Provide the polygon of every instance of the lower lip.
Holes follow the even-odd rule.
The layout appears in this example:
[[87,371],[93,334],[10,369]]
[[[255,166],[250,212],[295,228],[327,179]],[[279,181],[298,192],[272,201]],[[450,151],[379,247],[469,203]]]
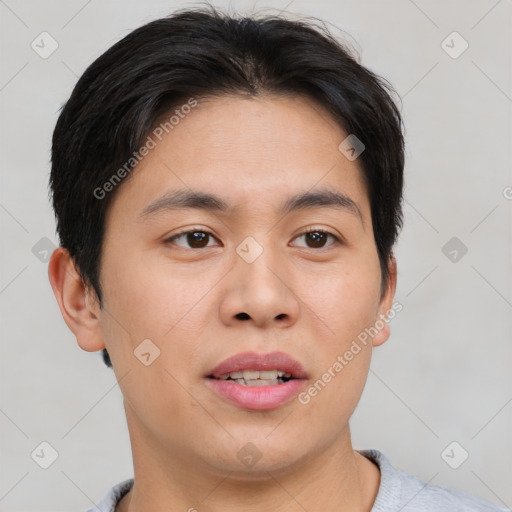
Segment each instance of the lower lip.
[[242,408],[261,411],[274,409],[282,405],[298,394],[299,390],[304,387],[306,383],[306,379],[293,379],[281,384],[256,387],[242,385],[232,381],[209,378],[207,378],[207,384],[219,395],[230,402]]

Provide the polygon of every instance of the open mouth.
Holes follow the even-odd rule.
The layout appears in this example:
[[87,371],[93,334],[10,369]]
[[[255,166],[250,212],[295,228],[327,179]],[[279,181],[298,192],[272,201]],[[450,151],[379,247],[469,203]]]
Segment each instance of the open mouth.
[[239,371],[227,373],[220,375],[211,375],[207,377],[216,380],[230,381],[244,386],[253,387],[272,386],[282,384],[295,379],[291,374],[278,370],[245,370],[243,371]]
[[206,374],[205,379],[207,387],[224,400],[244,410],[269,411],[282,406],[291,401],[307,384],[309,378],[302,365],[285,354],[275,352],[268,355],[260,355],[253,353],[247,353],[228,359]]

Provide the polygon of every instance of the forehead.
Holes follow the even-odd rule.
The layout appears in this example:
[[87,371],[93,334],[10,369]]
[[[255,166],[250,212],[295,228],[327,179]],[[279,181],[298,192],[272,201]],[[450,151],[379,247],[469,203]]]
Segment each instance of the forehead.
[[[149,133],[156,144],[131,173],[130,178],[120,191],[120,201],[129,200],[143,216],[164,208],[180,206],[186,208],[203,204],[213,210],[229,212],[246,208],[254,213],[267,206],[280,215],[307,206],[336,205],[359,216],[361,220],[370,213],[362,172],[357,161],[350,161],[339,151],[338,146],[348,135],[321,105],[304,96],[272,96],[258,97],[223,96],[216,98],[200,98],[196,107],[181,115],[178,122],[158,137]],[[160,121],[160,127],[164,126],[165,116]],[[168,119],[179,107],[169,113]]]

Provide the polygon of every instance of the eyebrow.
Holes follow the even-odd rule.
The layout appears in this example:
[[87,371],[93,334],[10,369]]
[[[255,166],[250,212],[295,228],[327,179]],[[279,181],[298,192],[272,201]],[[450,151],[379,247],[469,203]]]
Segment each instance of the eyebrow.
[[[198,209],[212,212],[225,213],[231,213],[235,208],[219,196],[209,193],[187,189],[179,189],[167,193],[153,201],[143,209],[139,218],[144,218],[168,211],[184,209]],[[346,195],[340,192],[329,189],[319,189],[300,193],[286,199],[276,211],[277,214],[286,215],[292,212],[315,208],[328,208],[340,210],[350,213],[358,217],[364,226],[363,216],[356,202]]]

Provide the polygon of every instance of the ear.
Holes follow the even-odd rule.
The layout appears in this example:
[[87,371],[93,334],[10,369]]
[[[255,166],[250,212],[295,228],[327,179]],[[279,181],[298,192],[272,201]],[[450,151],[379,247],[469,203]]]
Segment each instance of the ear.
[[392,307],[394,295],[395,295],[397,276],[397,264],[394,256],[391,252],[388,262],[389,276],[387,286],[381,298],[379,305],[375,322],[375,326],[379,332],[374,337],[371,344],[376,347],[381,345],[390,337],[390,329],[389,324],[386,320]]
[[86,289],[76,269],[75,263],[66,249],[59,247],[53,253],[49,262],[48,273],[49,279],[64,320],[69,328],[75,335],[79,346],[86,351],[98,351],[106,347],[99,325],[100,313],[99,302],[95,293]]

